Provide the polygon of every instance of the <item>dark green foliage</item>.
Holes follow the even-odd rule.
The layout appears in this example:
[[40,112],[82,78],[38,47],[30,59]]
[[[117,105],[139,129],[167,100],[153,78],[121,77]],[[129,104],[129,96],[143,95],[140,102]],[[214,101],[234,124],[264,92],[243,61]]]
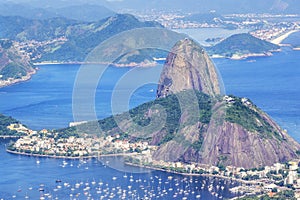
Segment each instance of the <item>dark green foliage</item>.
[[[145,115],[149,110],[151,106],[158,104],[164,108],[167,114],[167,117],[164,129],[166,133],[165,137],[161,140],[159,144],[162,144],[174,139],[175,133],[179,130],[180,126],[185,126],[180,123],[180,118],[182,117],[181,108],[178,100],[178,96],[185,100],[186,109],[188,110],[190,105],[188,101],[191,99],[191,95],[196,94],[198,101],[199,109],[200,113],[197,119],[192,118],[187,122],[190,124],[197,123],[195,122],[199,121],[206,124],[209,123],[211,115],[211,110],[212,104],[211,100],[209,96],[203,93],[195,91],[186,91],[178,93],[177,95],[170,95],[165,98],[160,98],[148,103],[146,103],[133,109],[129,111],[134,121],[140,125],[146,126],[150,123],[150,119]],[[201,134],[199,132],[199,141],[193,144],[193,147],[198,148],[202,145],[203,139]]]
[[238,198],[241,200],[296,200],[296,198],[294,196],[294,191],[290,190],[288,190],[280,192],[273,197],[269,197],[268,195],[258,196],[253,196]]
[[215,54],[222,55],[227,57],[231,57],[234,54],[242,54],[261,53],[265,53],[270,51],[279,49],[280,47],[279,46],[266,41],[264,41],[253,36],[249,34],[243,33],[244,34],[239,34],[233,35],[212,47],[206,49],[211,54]]
[[11,117],[3,116],[5,115],[0,114],[0,135],[11,136],[17,136],[21,134],[19,134],[15,131],[14,131],[7,129],[7,125],[8,126],[11,124],[18,124],[19,122]]
[[254,106],[253,109],[249,108],[249,107],[242,103],[241,98],[230,96],[234,99],[234,103],[230,104],[227,109],[226,111],[225,120],[230,122],[239,124],[247,130],[253,132],[257,132],[263,136],[265,137],[269,137],[275,135],[276,138],[282,139],[279,135],[269,123],[257,112],[257,108],[252,104]]
[[114,119],[113,116],[111,116],[103,120],[99,120],[99,122],[98,120],[100,128],[104,131],[108,131],[112,129],[117,127],[117,124]]
[[26,57],[15,49],[11,40],[6,39],[2,39],[1,41],[0,39],[0,76],[1,74],[0,80],[6,80],[10,78],[17,79],[21,78],[23,76],[27,75],[28,72],[32,72],[34,70],[33,69],[30,63]]
[[[155,22],[141,22],[131,15],[127,14],[120,14],[101,20],[97,22],[89,23],[84,23],[64,21],[65,23],[60,24],[56,23],[51,23],[47,22],[50,20],[43,21],[40,23],[48,23],[51,29],[46,32],[50,37],[55,38],[62,36],[67,36],[69,40],[65,43],[61,45],[58,49],[53,52],[49,52],[44,55],[39,61],[49,60],[64,61],[83,61],[90,52],[97,46],[104,41],[113,36],[121,32],[137,28],[148,27],[161,27],[161,25]],[[100,28],[104,24],[110,24],[104,28]],[[62,35],[58,34],[59,29]],[[42,28],[41,31],[45,31]],[[43,37],[47,37],[46,35]]]
[[16,78],[14,79],[21,78],[23,75],[24,77],[27,73],[25,69],[20,64],[16,63],[10,63],[4,67],[0,72],[1,75],[2,73],[2,78],[0,79],[7,80],[9,78]]
[[72,136],[77,137],[79,137],[79,133],[76,131],[76,127],[68,127],[70,128],[58,129],[57,131],[58,135],[54,138],[57,140],[58,139],[64,138],[68,138]]
[[76,24],[76,21],[63,18],[55,18],[44,20],[30,20],[25,18],[13,16],[5,17],[0,15],[0,27],[6,27],[0,30],[0,38],[6,38],[14,40],[35,40],[39,41],[50,40],[58,37],[65,36],[66,30],[69,26]]

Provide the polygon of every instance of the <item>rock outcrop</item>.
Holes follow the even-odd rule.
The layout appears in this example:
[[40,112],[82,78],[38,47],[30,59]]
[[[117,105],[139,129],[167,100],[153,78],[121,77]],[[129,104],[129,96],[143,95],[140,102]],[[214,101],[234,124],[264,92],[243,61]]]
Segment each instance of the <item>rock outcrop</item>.
[[231,103],[223,99],[215,102],[211,109],[212,114],[209,123],[204,123],[198,122],[191,124],[182,126],[175,134],[174,138],[170,141],[161,145],[153,155],[154,160],[175,161],[180,161],[188,163],[198,163],[217,166],[219,165],[228,166],[234,166],[248,168],[268,166],[278,162],[285,162],[299,157],[296,152],[300,149],[300,145],[284,131],[265,113],[259,109],[248,100],[242,99],[236,97],[232,97]]
[[215,96],[220,94],[222,89],[220,78],[214,65],[207,54],[202,47],[192,40],[190,39],[185,39],[178,42],[171,50],[168,56],[159,81],[159,85],[157,91],[157,98],[168,96],[166,95],[177,93],[181,91],[191,89],[201,91],[211,96]]

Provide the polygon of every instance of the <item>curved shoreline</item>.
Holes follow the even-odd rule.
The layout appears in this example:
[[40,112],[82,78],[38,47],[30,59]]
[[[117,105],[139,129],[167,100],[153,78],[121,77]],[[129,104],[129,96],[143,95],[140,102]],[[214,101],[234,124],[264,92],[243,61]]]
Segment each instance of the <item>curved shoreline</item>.
[[87,159],[96,158],[99,156],[83,156],[73,157],[63,156],[45,155],[29,153],[22,152],[18,152],[7,149],[6,148],[6,152],[17,155],[19,155],[33,157],[41,157],[46,158],[63,159],[68,159],[72,160]]
[[147,63],[143,62],[139,63],[134,62],[125,64],[121,64],[106,62],[81,62],[77,61],[73,62],[58,62],[44,61],[46,62],[33,63],[34,66],[51,65],[107,65],[117,67],[153,67],[157,65],[158,63],[155,61]]
[[105,157],[112,157],[125,156],[129,156],[136,155],[139,153],[128,153],[110,154],[104,154],[92,156],[74,156],[76,157],[68,156],[61,156],[49,155],[45,155],[30,153],[20,152],[14,151],[7,149],[6,148],[6,152],[17,155],[27,156],[32,157],[41,157],[45,158],[62,159],[76,160],[85,159],[89,159]]
[[160,168],[148,166],[135,164],[127,162],[124,163],[127,165],[137,167],[149,169],[154,170],[166,172],[174,174],[177,174],[185,176],[198,176],[211,177],[223,179],[227,179],[235,181],[246,184],[251,184],[255,185],[260,183],[262,182],[256,181],[250,181],[234,178],[236,177],[230,177],[221,175],[207,174],[203,173],[203,174],[190,173],[186,173],[173,171],[167,170]]
[[287,32],[272,40],[271,39],[271,43],[279,45],[279,44],[283,44],[281,43],[292,34],[300,31],[300,30],[291,30]]
[[34,71],[26,73],[28,74],[24,76],[22,76],[22,78],[10,80],[3,81],[3,83],[0,83],[0,88],[1,88],[13,85],[18,83],[27,81],[31,79],[32,77],[32,75],[36,74],[37,70],[38,69],[34,69]]

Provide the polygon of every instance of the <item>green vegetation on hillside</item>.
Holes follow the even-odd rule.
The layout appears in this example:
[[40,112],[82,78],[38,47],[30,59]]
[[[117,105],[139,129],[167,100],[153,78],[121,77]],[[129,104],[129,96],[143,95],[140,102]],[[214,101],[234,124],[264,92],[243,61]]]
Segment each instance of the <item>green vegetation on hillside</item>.
[[251,196],[239,198],[239,200],[296,200],[294,193],[294,191],[288,190],[284,191],[283,191],[276,194],[272,197],[267,196],[269,195],[257,196]]
[[256,132],[260,134],[265,137],[269,137],[274,135],[278,138],[280,139],[280,137],[278,133],[272,127],[262,116],[258,111],[258,109],[250,100],[246,100],[251,104],[246,105],[248,104],[243,103],[241,98],[230,96],[233,100],[233,103],[229,105],[227,109],[226,110],[225,120],[230,122],[239,124],[247,130],[252,132]]
[[207,49],[208,53],[212,55],[215,54],[230,57],[234,54],[240,54],[238,55],[249,54],[257,54],[266,53],[272,51],[277,50],[280,48],[279,46],[263,40],[257,38],[251,35],[246,33],[241,33],[243,34],[236,34],[231,36],[212,47],[208,47]]
[[9,63],[9,64],[2,68],[2,70],[0,70],[0,74],[3,76],[0,79],[5,80],[7,80],[9,78],[18,79],[27,74],[26,70],[19,64],[17,63]]
[[15,131],[14,131],[7,129],[7,125],[8,126],[11,124],[18,124],[19,122],[11,117],[3,116],[5,115],[0,114],[0,135],[3,136],[17,136],[17,132]]
[[[18,41],[26,41],[33,40],[42,42],[47,41],[52,41],[52,43],[39,47],[38,51],[43,56],[35,61],[58,61],[62,62],[75,61],[83,61],[92,50],[102,42],[119,33],[133,29],[145,27],[157,27],[162,28],[162,25],[156,22],[141,22],[132,15],[126,14],[116,14],[116,15],[94,22],[82,22],[60,17],[41,20],[32,20],[19,17],[12,17],[14,16],[6,17],[0,16],[0,26],[6,28],[0,30],[0,38],[6,38]],[[66,38],[62,43],[61,38]],[[132,58],[131,61],[136,58]]]
[[[174,94],[170,95],[165,98],[160,98],[150,102],[145,103],[137,107],[132,109],[128,112],[130,115],[134,123],[139,125],[143,127],[149,125],[150,121],[150,117],[147,114],[152,106],[156,105],[160,105],[164,109],[167,114],[166,122],[165,125],[161,131],[165,133],[165,135],[160,142],[160,144],[166,143],[174,138],[176,132],[180,127],[180,120],[182,116],[181,110],[177,96],[179,95],[186,103],[187,109],[189,109],[189,101],[192,95],[196,94],[198,101],[199,109],[200,113],[197,119],[193,118],[187,122],[191,124],[198,122],[205,124],[209,124],[212,113],[211,109],[213,104],[212,99],[207,95],[203,93],[195,91],[195,93],[191,91],[184,91],[176,95]],[[97,126],[99,126],[104,133],[104,134],[109,132],[119,134],[123,137],[130,138],[130,132],[125,133],[120,130],[116,122],[112,116],[98,121],[97,123],[93,122],[89,122],[85,124],[80,125],[75,128],[73,127],[59,130],[59,134],[68,134],[82,130],[85,133],[92,134],[96,134]],[[125,114],[120,114],[119,117],[124,118]],[[133,139],[139,139],[138,137]]]
[[[137,129],[135,129],[134,124],[144,127],[148,126],[151,122],[151,113],[155,113],[157,110],[150,110],[155,105],[160,105],[165,111],[167,113],[165,126],[159,131],[165,136],[157,143],[160,145],[165,143],[173,139],[178,130],[183,128],[200,122],[198,141],[194,142],[191,146],[196,150],[200,150],[203,140],[203,136],[211,119],[213,112],[212,108],[220,99],[213,99],[207,95],[201,92],[188,90],[175,94],[169,95],[164,98],[159,98],[153,101],[145,103],[132,109],[125,113],[117,115],[119,120],[120,118],[122,122],[128,123],[128,119],[125,114],[129,114],[134,123],[128,128],[128,132],[123,132],[118,126],[113,116],[94,122],[90,122],[74,127],[57,130],[61,134],[78,134],[82,133],[93,134],[105,134],[103,135],[119,134],[122,138],[135,139],[142,139],[131,137],[131,136],[136,134]],[[226,106],[225,120],[229,122],[239,124],[246,130],[259,133],[263,137],[275,137],[281,140],[282,139],[273,127],[265,120],[257,107],[251,103],[251,106],[243,104],[241,98],[230,96],[234,99],[234,103]],[[199,107],[199,114],[197,118],[189,117],[181,112],[184,112],[180,106],[178,99],[178,95],[185,103],[185,111],[192,112],[188,109],[193,109],[191,100],[193,94],[196,94]],[[141,133],[141,135],[150,135],[153,133]],[[102,133],[97,133],[99,126]],[[184,118],[188,119],[183,123]],[[141,140],[147,139],[146,137]],[[158,109],[158,112],[162,111]]]
[[30,63],[28,58],[25,56],[21,54],[15,49],[12,41],[10,40],[4,39],[0,40],[0,76],[1,74],[0,80],[6,80],[10,78],[17,79],[21,78],[23,76],[27,75],[28,72],[32,72],[33,70]]

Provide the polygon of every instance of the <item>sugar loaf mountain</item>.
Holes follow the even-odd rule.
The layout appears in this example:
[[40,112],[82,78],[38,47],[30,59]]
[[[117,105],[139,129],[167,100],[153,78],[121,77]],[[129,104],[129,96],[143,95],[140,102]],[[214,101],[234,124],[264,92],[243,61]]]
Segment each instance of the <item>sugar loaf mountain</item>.
[[[298,157],[296,152],[300,149],[300,145],[284,131],[265,113],[252,103],[249,99],[232,96],[222,95],[221,83],[216,68],[202,47],[192,40],[185,39],[178,42],[172,49],[168,56],[161,75],[157,91],[157,98],[153,101],[141,105],[124,113],[98,121],[103,135],[119,135],[133,141],[142,140],[158,147],[152,154],[152,159],[167,161],[179,161],[187,163],[198,163],[212,165],[229,165],[247,168],[251,168],[271,165],[277,162],[285,162]],[[92,123],[77,126],[77,131],[83,130],[87,133],[96,133]],[[59,130],[65,132],[75,132],[75,127]]]

